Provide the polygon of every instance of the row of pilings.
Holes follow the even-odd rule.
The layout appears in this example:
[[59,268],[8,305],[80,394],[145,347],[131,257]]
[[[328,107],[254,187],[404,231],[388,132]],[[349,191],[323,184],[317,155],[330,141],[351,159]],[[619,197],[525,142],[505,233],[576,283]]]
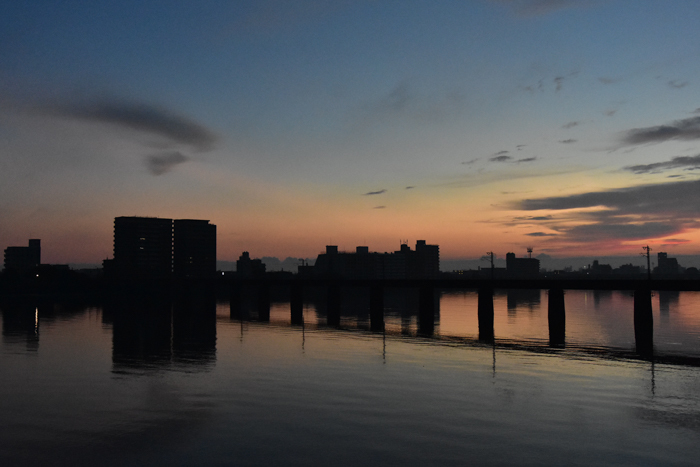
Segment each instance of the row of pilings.
[[[653,355],[653,322],[651,300],[651,291],[649,287],[639,287],[634,292],[634,325],[636,348],[637,353],[645,357]],[[555,348],[564,348],[566,341],[566,320],[565,293],[563,288],[549,288],[548,293],[548,311],[549,345]],[[418,333],[424,335],[432,335],[434,331],[436,311],[436,293],[433,285],[428,282],[418,285]],[[493,287],[478,287],[478,328],[479,340],[485,342],[493,342],[495,338],[494,321]],[[378,283],[369,285],[369,302],[370,330],[380,332],[384,330],[384,298],[385,286]],[[332,326],[340,326],[342,283],[325,285],[327,314],[327,325]],[[291,323],[295,325],[303,325],[304,291],[304,283],[291,283],[289,296],[291,317]],[[270,321],[270,285],[263,282],[255,284],[258,321]],[[233,284],[231,294],[231,317],[242,318],[242,295],[244,289],[249,289],[249,285],[238,282]]]

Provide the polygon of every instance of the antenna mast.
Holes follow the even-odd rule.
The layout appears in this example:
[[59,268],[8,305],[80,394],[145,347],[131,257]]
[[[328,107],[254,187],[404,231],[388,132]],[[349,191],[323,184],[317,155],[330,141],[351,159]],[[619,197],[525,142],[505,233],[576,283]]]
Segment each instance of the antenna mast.
[[641,248],[647,252],[640,255],[645,256],[646,256],[647,262],[648,280],[651,280],[650,256],[650,254],[651,248],[647,245]]

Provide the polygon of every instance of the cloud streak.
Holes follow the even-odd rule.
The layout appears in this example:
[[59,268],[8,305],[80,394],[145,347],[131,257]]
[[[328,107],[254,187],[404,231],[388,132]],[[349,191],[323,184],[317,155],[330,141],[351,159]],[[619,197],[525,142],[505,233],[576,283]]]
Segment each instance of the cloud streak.
[[176,166],[189,160],[188,158],[178,151],[148,156],[146,160],[146,165],[151,174],[155,176],[162,175],[173,170]]
[[371,191],[363,194],[363,196],[368,196],[379,195],[385,193],[386,193],[387,190],[385,189],[381,189],[376,191]]
[[99,100],[92,102],[50,106],[45,108],[49,113],[63,117],[85,120],[98,123],[104,123],[160,136],[176,143],[187,145],[199,151],[207,151],[212,148],[217,139],[215,134],[202,125],[172,112],[149,104],[120,102],[116,100]]
[[512,8],[514,12],[520,16],[530,17],[535,16],[545,15],[555,11],[567,8],[576,7],[586,3],[585,1],[563,0],[492,0],[498,3],[506,5]]
[[[655,238],[678,234],[700,227],[700,180],[694,180],[652,185],[644,185],[627,188],[584,193],[575,195],[534,199],[527,199],[511,204],[512,208],[526,211],[549,210],[562,211],[562,218],[545,223],[560,234],[558,238],[565,241],[579,243],[606,242],[618,242]],[[530,223],[532,218],[514,218],[519,223]]]
[[636,174],[653,173],[659,173],[669,169],[683,168],[686,170],[695,170],[700,169],[700,155],[694,156],[683,156],[675,157],[668,161],[639,165],[629,166],[622,168],[625,170],[630,171]]
[[630,129],[623,138],[623,142],[629,145],[633,145],[651,143],[657,143],[675,139],[686,140],[691,140],[700,139],[700,116],[696,117],[692,117],[675,121],[669,124],[640,128]]

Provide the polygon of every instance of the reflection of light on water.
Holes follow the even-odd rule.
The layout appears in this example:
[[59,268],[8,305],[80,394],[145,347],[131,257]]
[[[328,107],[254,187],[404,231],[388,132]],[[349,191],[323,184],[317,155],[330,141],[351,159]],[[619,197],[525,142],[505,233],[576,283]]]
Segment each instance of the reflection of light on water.
[[38,327],[39,323],[38,316],[38,308],[35,308],[35,325],[34,330],[35,336],[38,336]]

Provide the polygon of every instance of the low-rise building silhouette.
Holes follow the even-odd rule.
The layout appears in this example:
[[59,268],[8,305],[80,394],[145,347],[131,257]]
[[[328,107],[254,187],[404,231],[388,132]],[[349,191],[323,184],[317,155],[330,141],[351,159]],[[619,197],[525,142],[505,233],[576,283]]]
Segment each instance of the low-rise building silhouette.
[[657,266],[654,271],[655,274],[661,276],[677,276],[682,272],[678,262],[676,258],[669,258],[666,252],[658,252],[657,257]]
[[248,251],[244,251],[236,262],[236,272],[238,276],[245,277],[254,277],[264,275],[266,271],[266,266],[261,259],[251,259]]
[[369,252],[368,246],[357,246],[355,252],[339,252],[337,246],[333,245],[326,246],[326,252],[318,255],[312,273],[317,276],[350,279],[436,279],[439,275],[439,245],[426,245],[425,240],[417,240],[416,249],[412,250],[406,243],[402,244],[399,250],[392,253]]
[[539,275],[539,271],[540,263],[539,259],[533,258],[517,258],[515,253],[510,252],[506,254],[506,268],[508,276],[513,277],[531,277]]
[[28,242],[28,246],[13,246],[7,247],[4,251],[4,267],[5,271],[24,272],[29,271],[39,266],[41,262],[41,252],[40,239],[30,239]]

